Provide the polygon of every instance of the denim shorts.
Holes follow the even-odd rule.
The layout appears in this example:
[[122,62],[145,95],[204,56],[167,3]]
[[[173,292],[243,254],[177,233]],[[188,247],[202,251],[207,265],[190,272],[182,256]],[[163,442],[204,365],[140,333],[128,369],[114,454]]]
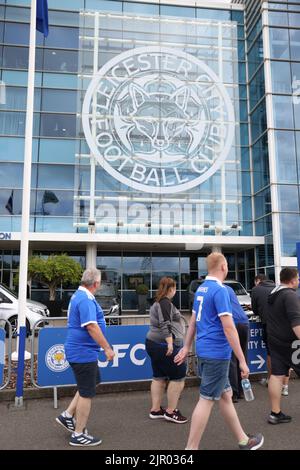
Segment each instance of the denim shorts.
[[209,400],[220,400],[222,394],[231,390],[231,386],[229,380],[229,372],[230,360],[209,359],[203,358],[198,357],[198,362],[199,376],[201,377],[200,392],[200,397]]
[[173,352],[170,356],[166,356],[167,348],[167,344],[157,343],[150,340],[146,338],[146,350],[149,356],[150,356],[153,373],[153,378],[156,379],[178,381],[185,379],[187,366],[185,362],[180,365],[174,364],[174,358],[182,346],[173,345]]
[[74,374],[78,390],[80,396],[84,398],[93,398],[96,393],[96,387],[100,382],[100,374],[98,365],[98,361],[93,362],[85,363],[70,363],[70,365]]

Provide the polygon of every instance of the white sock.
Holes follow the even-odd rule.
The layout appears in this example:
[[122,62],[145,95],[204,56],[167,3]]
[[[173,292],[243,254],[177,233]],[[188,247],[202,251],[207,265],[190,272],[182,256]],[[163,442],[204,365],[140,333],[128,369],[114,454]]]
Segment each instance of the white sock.
[[82,433],[74,432],[75,437],[77,437],[81,435],[82,435]]
[[65,411],[61,414],[65,417],[68,418],[72,418],[72,416],[69,412],[68,414],[68,411]]

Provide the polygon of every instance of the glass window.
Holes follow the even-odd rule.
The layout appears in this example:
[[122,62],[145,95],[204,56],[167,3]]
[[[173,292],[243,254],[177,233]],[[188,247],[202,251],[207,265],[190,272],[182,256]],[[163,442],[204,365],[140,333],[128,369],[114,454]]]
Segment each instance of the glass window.
[[162,254],[158,256],[157,255],[153,255],[152,261],[153,271],[162,271],[164,270],[172,272],[179,272],[179,257],[177,256],[166,256]]
[[278,186],[278,190],[279,210],[282,212],[299,212],[299,198],[298,187],[296,186],[280,185]]
[[280,222],[281,238],[281,242],[282,256],[296,256],[296,244],[300,239],[300,217],[296,216],[293,214],[280,214]]
[[97,262],[97,269],[104,270],[121,270],[121,263],[122,259],[121,254],[117,256],[114,254],[110,254],[112,255],[99,255],[98,254],[96,264]]
[[[25,112],[0,112],[0,134],[9,135],[24,135],[25,131]],[[39,126],[39,116],[35,114],[33,124],[33,134],[36,135],[38,134]]]
[[297,183],[297,167],[296,163],[295,140],[294,133],[285,131],[275,131],[275,146],[277,169],[277,176],[278,182],[285,183],[283,182]]
[[22,177],[23,179],[23,165],[19,163],[13,163],[9,162],[11,163],[0,163],[0,175],[1,185],[2,187],[15,188],[22,187],[23,182]]
[[250,78],[254,74],[259,65],[263,62],[263,46],[262,35],[259,35],[249,52],[248,55],[249,76]]
[[288,14],[289,20],[289,24],[290,26],[299,27],[300,23],[300,13],[290,13]]
[[79,28],[63,27],[59,27],[51,26],[51,33],[45,39],[45,47],[60,47],[65,49],[68,48],[78,49],[79,45]]
[[[1,105],[0,103],[0,109],[15,110],[26,110],[27,92],[27,88],[15,87],[6,87],[6,103]],[[39,112],[40,106],[40,89],[35,89],[34,96],[34,110]]]
[[73,232],[75,231],[73,225],[73,217],[47,217],[44,216],[40,217],[35,217],[35,226],[34,231],[37,232],[47,233],[48,232],[59,232],[57,233]]
[[[300,95],[293,99],[294,105],[293,104],[294,110],[295,124],[295,128],[300,130]],[[299,82],[299,94],[300,92],[300,80]]]
[[[6,22],[5,25],[4,42],[8,44],[29,45],[29,24],[15,23]],[[43,45],[43,35],[36,35],[36,45]]]
[[144,3],[143,4],[132,2],[123,2],[123,12],[130,12],[138,14],[152,14],[159,15],[159,5],[150,4]]
[[290,39],[291,59],[293,60],[299,60],[300,56],[300,29],[296,30],[297,29],[290,29],[289,31],[290,35]]
[[24,140],[25,139],[21,138],[0,137],[0,160],[7,161],[23,161],[24,151]]
[[123,260],[123,269],[124,273],[134,273],[138,272],[142,273],[151,271],[151,258],[148,253],[143,256],[134,256],[124,255]]
[[266,130],[267,126],[267,121],[265,105],[264,99],[261,103],[251,115],[251,126],[252,142],[256,141],[259,136]]
[[[79,17],[78,13],[76,13],[57,11],[49,10],[49,25],[53,25],[52,24],[56,25],[79,26]],[[51,31],[52,33],[52,29],[51,27]]]
[[35,215],[54,216],[73,216],[74,198],[73,191],[43,190],[45,191],[36,191]]
[[[5,46],[3,49],[3,66],[7,68],[28,69],[28,48],[22,47]],[[42,50],[37,48],[36,51],[36,62],[35,60],[36,69],[39,70],[42,68]]]
[[78,85],[78,79],[77,75],[59,73],[44,73],[43,76],[43,86],[46,87],[60,88],[65,89],[67,88],[76,89]]
[[291,93],[291,70],[289,62],[276,62],[272,61],[271,65],[272,83],[272,91],[275,93]]
[[296,143],[296,150],[297,156],[298,174],[298,185],[300,181],[300,131],[296,132],[295,131]]
[[254,199],[255,209],[255,218],[257,219],[271,212],[271,199],[270,192],[269,188],[268,188],[255,195]]
[[85,3],[85,9],[87,10],[91,10],[102,11],[100,10],[116,11],[121,12],[122,10],[122,2],[115,1],[101,0],[86,0]]
[[266,186],[269,182],[269,171],[268,152],[268,148],[267,135],[264,135],[253,147],[253,173],[254,189],[254,193]]
[[271,58],[280,59],[289,59],[289,40],[288,31],[287,29],[271,28],[270,29],[270,42],[271,54]]
[[231,17],[232,21],[235,21],[241,24],[245,23],[244,22],[244,12],[242,11],[232,11],[231,13]]
[[44,54],[44,70],[66,72],[78,72],[78,52],[76,51],[53,50],[49,49],[45,49]]
[[288,19],[287,12],[278,12],[270,11],[269,14],[269,22],[270,26],[288,26]]
[[77,106],[77,91],[66,90],[44,89],[42,91],[42,111],[53,112],[71,112],[75,113]]
[[[28,80],[28,76],[27,72],[19,71],[14,71],[4,70],[2,74],[2,78],[4,82],[10,85],[22,85],[27,87]],[[38,72],[36,73],[35,74],[35,86],[37,87],[41,86],[41,84],[42,74]]]
[[160,14],[163,15],[168,16],[189,17],[195,18],[196,14],[196,12],[195,8],[189,7],[183,7],[169,6],[161,5],[160,10]]
[[164,271],[152,273],[152,289],[158,289],[160,280],[164,277],[169,277],[173,279],[176,283],[176,287],[178,290],[179,286],[179,276],[178,272],[176,272],[164,270]]
[[38,181],[38,188],[49,189],[74,189],[74,167],[71,165],[55,165],[39,164]]
[[250,84],[250,108],[252,109],[264,95],[265,94],[264,73],[264,67],[262,66],[251,81]]
[[[210,9],[198,8],[196,9],[197,17],[197,18],[202,19],[209,19],[221,21],[230,21],[231,19],[231,14],[230,10]],[[241,17],[239,17],[239,20],[241,20]],[[242,22],[244,21],[240,21],[238,22]]]
[[54,139],[40,139],[39,156],[39,162],[48,162],[55,163],[53,162],[62,163],[75,163],[76,144],[76,140],[70,140],[62,139],[58,140]]
[[76,137],[76,117],[77,116],[73,115],[53,114],[41,114],[41,128],[40,135],[47,137]]
[[16,20],[24,22],[24,21],[29,23],[30,21],[30,10],[29,8],[11,7],[7,6],[6,8],[6,12],[5,16],[7,20]]
[[81,9],[84,9],[84,0],[72,0],[70,3],[70,0],[48,0],[48,7],[49,9],[66,10],[72,10],[77,11]]
[[294,128],[293,110],[292,101],[292,96],[283,96],[277,95],[279,96],[273,96],[273,104],[274,126],[276,128],[284,128],[282,129],[290,128]]

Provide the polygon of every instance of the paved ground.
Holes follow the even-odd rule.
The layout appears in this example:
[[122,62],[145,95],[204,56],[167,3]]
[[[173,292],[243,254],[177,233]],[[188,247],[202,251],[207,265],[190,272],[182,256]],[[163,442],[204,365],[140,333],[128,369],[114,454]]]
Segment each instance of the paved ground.
[[[149,392],[128,392],[98,395],[94,400],[92,412],[89,424],[89,431],[103,438],[102,450],[183,450],[186,442],[190,423],[179,425],[159,420],[155,421],[148,418],[149,401],[150,397]],[[8,408],[8,402],[0,402],[0,449],[75,449],[68,445],[69,434],[54,421],[58,411],[53,408],[53,399],[26,400],[27,410],[12,411]],[[252,402],[241,401],[237,405],[238,414],[247,432],[261,431],[265,437],[264,449],[273,450],[300,449],[300,380],[292,380],[290,384],[290,394],[288,398],[283,397],[283,409],[294,417],[292,423],[275,426],[269,425],[266,421],[269,409],[267,389],[259,384],[253,386],[256,399]],[[202,449],[226,450],[236,448],[235,440],[227,430],[215,406],[201,445]],[[189,417],[198,398],[198,387],[193,387],[185,390],[180,401],[180,410]],[[63,410],[70,399],[59,399],[59,410]]]

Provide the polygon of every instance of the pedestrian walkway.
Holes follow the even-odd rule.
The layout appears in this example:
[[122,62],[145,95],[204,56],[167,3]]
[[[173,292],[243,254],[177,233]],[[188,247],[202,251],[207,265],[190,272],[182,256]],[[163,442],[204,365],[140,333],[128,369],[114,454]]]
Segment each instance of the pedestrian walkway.
[[[97,395],[93,401],[92,410],[89,425],[89,431],[94,435],[101,438],[103,442],[97,449],[109,450],[183,450],[186,444],[190,423],[180,425],[160,420],[152,420],[148,418],[150,399],[150,392],[129,392]],[[66,406],[70,399],[59,399],[59,410],[53,409],[53,400],[49,399],[27,400],[26,405],[28,409],[20,411],[9,411],[7,402],[0,402],[0,449],[57,449],[74,450],[68,443],[70,434],[55,422],[55,418]],[[236,406],[242,423],[248,433],[262,432],[265,437],[264,450],[285,450],[300,449],[300,380],[290,380],[289,396],[282,399],[283,411],[293,416],[293,422],[274,426],[267,423],[268,414],[270,410],[267,388],[257,383],[253,385],[255,400],[251,402],[240,401]],[[232,450],[237,449],[236,442],[227,429],[219,413],[214,410],[201,444],[201,449],[214,450]],[[198,399],[198,387],[185,389],[179,403],[180,412],[189,417]]]

